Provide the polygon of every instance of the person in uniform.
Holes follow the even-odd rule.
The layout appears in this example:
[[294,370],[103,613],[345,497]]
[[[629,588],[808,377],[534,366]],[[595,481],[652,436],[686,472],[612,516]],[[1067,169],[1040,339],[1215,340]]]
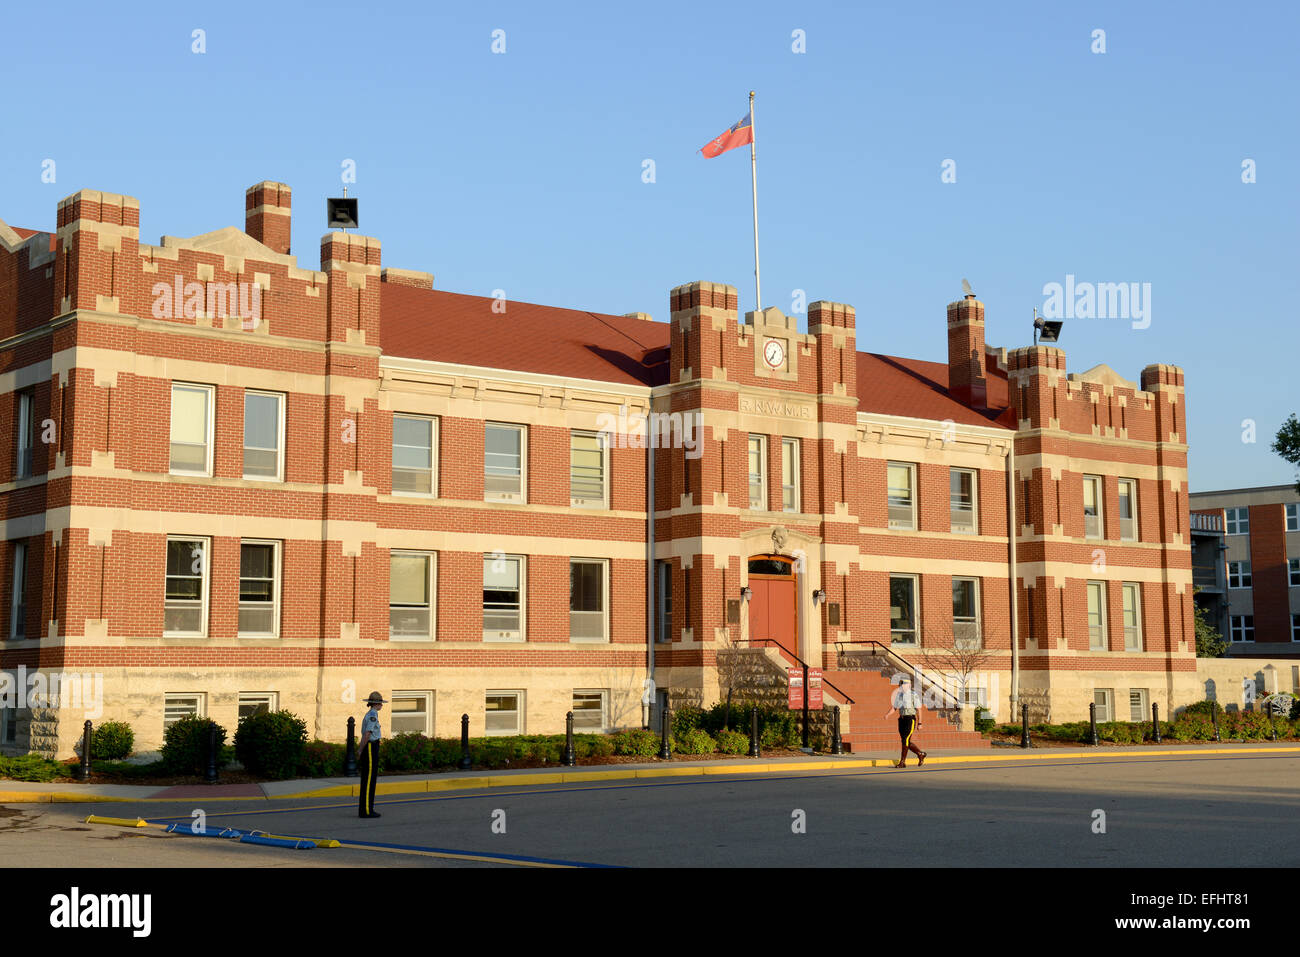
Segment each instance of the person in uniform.
[[375,691],[370,694],[367,702],[369,710],[362,720],[359,753],[360,763],[359,818],[380,818],[380,814],[374,811],[374,802],[378,771],[380,742],[382,738],[382,732],[379,720],[379,712],[385,702],[379,692]]
[[885,719],[898,712],[898,725],[902,748],[900,758],[894,767],[901,768],[906,766],[905,761],[909,749],[918,756],[918,767],[922,765],[927,754],[912,742],[912,734],[920,728],[920,716],[921,704],[920,697],[912,688],[910,677],[904,675],[901,679],[899,688],[893,693],[891,701],[892,707],[885,715]]

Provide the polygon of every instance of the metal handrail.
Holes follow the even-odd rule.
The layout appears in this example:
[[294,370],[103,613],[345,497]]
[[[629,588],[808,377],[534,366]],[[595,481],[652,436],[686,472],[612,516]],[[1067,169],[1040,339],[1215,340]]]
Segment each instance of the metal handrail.
[[945,698],[951,701],[951,707],[960,709],[964,704],[957,697],[935,682],[927,677],[924,669],[918,667],[897,653],[890,647],[874,639],[852,639],[833,642],[837,647],[837,658],[843,654],[843,646],[847,644],[866,644],[873,645],[900,664],[910,672],[918,676],[923,687],[928,686]]
[[[767,638],[749,638],[750,644],[759,643],[770,643],[781,649],[800,666],[804,668],[815,667],[809,665],[783,645],[778,640]],[[821,680],[823,684],[831,688],[839,695],[844,698],[846,703],[850,705],[856,703],[850,696],[823,676]]]

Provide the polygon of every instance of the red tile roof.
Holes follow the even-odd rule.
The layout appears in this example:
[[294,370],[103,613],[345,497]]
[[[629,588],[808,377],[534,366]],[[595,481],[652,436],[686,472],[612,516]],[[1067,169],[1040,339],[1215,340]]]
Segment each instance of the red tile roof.
[[45,231],[28,229],[19,227],[11,227],[15,233],[17,233],[21,239],[27,239]]
[[986,362],[988,389],[988,411],[976,411],[951,398],[947,390],[948,364],[859,352],[857,358],[859,411],[941,421],[950,419],[959,424],[1015,427],[1008,411],[1008,386],[1005,374]]

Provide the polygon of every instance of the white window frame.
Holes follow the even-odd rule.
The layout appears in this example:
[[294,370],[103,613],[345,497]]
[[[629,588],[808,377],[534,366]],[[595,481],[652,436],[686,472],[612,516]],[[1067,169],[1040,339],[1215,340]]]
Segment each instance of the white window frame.
[[201,626],[200,631],[167,631],[166,616],[168,600],[166,596],[166,581],[168,577],[166,561],[166,547],[164,551],[164,611],[163,636],[206,637],[209,615],[211,572],[211,557],[212,539],[206,536],[174,534],[166,537],[167,545],[175,541],[192,542],[201,542],[203,546],[201,581],[202,594],[200,602]]
[[[1149,689],[1143,688],[1129,688],[1130,722],[1144,722],[1150,714],[1149,699]],[[1134,695],[1138,697],[1136,712],[1138,716],[1134,716]]]
[[[954,600],[953,620],[954,646],[966,649],[977,649],[982,647],[981,593],[980,578],[969,576],[952,576],[954,593],[958,582],[970,582],[972,586],[972,596],[974,616],[970,618],[958,618]],[[973,638],[968,635],[973,631]]]
[[17,429],[17,446],[15,464],[15,479],[29,478],[33,473],[35,434],[34,412],[35,408],[35,397],[34,390],[28,389],[17,393],[18,404]]
[[[748,503],[750,511],[768,511],[769,507],[767,474],[768,470],[767,439],[766,435],[749,434],[747,445],[747,485]],[[759,469],[758,474],[753,471],[756,443]]]
[[[1139,652],[1143,650],[1141,583],[1125,582],[1121,584],[1122,609],[1125,638],[1125,650]],[[1128,607],[1130,595],[1132,599],[1132,608]],[[1133,619],[1133,624],[1129,623],[1130,613]]]
[[[173,381],[171,385],[169,413],[169,474],[188,476],[211,476],[213,472],[215,402],[215,386],[196,383]],[[171,430],[175,404],[174,400],[177,389],[206,392],[205,451],[205,465],[203,470],[178,469],[172,464],[171,445]]]
[[1288,577],[1289,587],[1300,587],[1300,558],[1288,558]]
[[571,699],[571,709],[575,716],[574,727],[574,733],[606,733],[609,729],[609,694],[607,689],[574,688],[572,693],[573,699],[576,699],[580,695],[599,695],[600,701],[600,724],[597,728],[580,727],[578,721],[578,714],[577,701]]
[[[1096,706],[1097,718],[1098,723],[1114,721],[1114,696],[1113,689],[1101,688],[1094,688],[1093,693]],[[1099,695],[1101,700],[1098,700]]]
[[[782,438],[782,511],[787,512],[798,513],[801,509],[801,443],[799,438]],[[786,463],[785,451],[788,447],[791,451],[790,456],[791,472],[789,484],[786,481],[785,467]]]
[[[921,631],[920,608],[921,604],[919,592],[920,588],[920,579],[918,575],[902,573],[889,573],[889,594],[890,631],[891,645],[913,648],[919,647]],[[894,619],[892,601],[892,583],[894,579],[909,579],[912,583],[911,593],[913,629],[909,630],[895,629],[893,625]],[[912,634],[911,640],[901,639],[897,635],[905,635]]]
[[[528,427],[522,424],[493,421],[485,421],[484,426],[484,467],[485,485],[484,500],[488,501],[518,504],[527,504],[528,476]],[[492,492],[487,490],[488,468],[487,435],[489,429],[515,430],[519,435],[519,492]]]
[[[247,429],[248,421],[248,399],[250,395],[276,399],[277,404],[276,439],[276,471],[274,476],[248,474],[246,470],[242,473],[244,480],[267,482],[284,482],[285,430],[287,398],[286,393],[252,389],[246,389],[244,407],[244,434],[241,452],[244,456],[243,464],[245,469],[247,464],[246,456],[249,449]],[[254,451],[268,451],[254,447]]]
[[239,692],[237,706],[237,724],[244,719],[239,716],[239,710],[247,704],[266,704],[268,712],[275,712],[279,710],[279,692]]
[[[501,555],[494,553],[483,554],[484,562],[497,560],[514,561],[518,563],[519,600],[518,605],[519,625],[518,629],[505,631],[497,630],[489,632],[485,626],[483,632],[483,641],[521,642],[526,640],[527,614],[527,561],[524,555]],[[487,615],[487,605],[484,599],[483,614]],[[486,590],[486,581],[484,581],[484,590]]]
[[[240,552],[239,583],[242,591],[243,572],[242,565],[242,546],[247,545],[271,546],[272,550],[272,599],[271,603],[273,625],[269,632],[244,631],[239,629],[237,616],[237,633],[239,637],[268,638],[278,638],[281,614],[282,550],[282,542],[275,540],[251,539],[240,539]],[[249,608],[259,610],[265,606],[265,602],[247,602]],[[239,610],[243,609],[246,605],[241,596],[238,602]]]
[[[1083,490],[1084,538],[1098,540],[1105,538],[1104,508],[1104,482],[1101,476],[1085,474],[1083,478]],[[1089,515],[1086,490],[1091,486],[1094,492],[1095,515]]]
[[[1118,510],[1120,525],[1120,539],[1124,541],[1138,541],[1140,536],[1138,504],[1138,480],[1129,478],[1119,478],[1118,483]],[[1124,493],[1126,486],[1129,490],[1128,500],[1130,505],[1131,515],[1128,519],[1123,516],[1123,507],[1125,499]]]
[[1251,568],[1251,562],[1248,560],[1228,561],[1228,589],[1248,589],[1253,587],[1253,578]]
[[[1089,636],[1089,651],[1109,650],[1108,613],[1108,595],[1107,582],[1091,580],[1086,582],[1086,591],[1085,612]],[[1090,601],[1094,588],[1098,595],[1099,621],[1097,625],[1093,625]]]
[[1249,507],[1237,507],[1235,508],[1225,508],[1225,535],[1249,535]]
[[[525,723],[526,709],[525,694],[524,690],[508,689],[488,689],[485,693],[485,736],[501,736],[520,735],[525,733]],[[501,697],[504,696],[514,696],[516,708],[511,712],[497,712],[501,713],[514,713],[516,717],[515,727],[508,729],[489,729],[488,724],[487,699],[491,697]]]
[[1300,531],[1300,503],[1288,503],[1284,505],[1284,517],[1285,531],[1289,532]]
[[8,636],[10,640],[21,640],[26,638],[26,602],[29,568],[29,544],[27,540],[16,540],[13,544],[12,561],[10,623]]
[[1230,642],[1234,643],[1241,642],[1254,641],[1254,634],[1253,615],[1233,615],[1229,617],[1230,627]]
[[[888,529],[917,530],[917,467],[915,463],[888,461],[886,465],[886,499],[888,514]],[[899,501],[895,501],[896,497],[891,494],[895,487],[890,485],[890,473],[891,469],[905,469],[908,475],[908,499],[906,505]],[[909,515],[905,524],[900,512],[894,510],[907,508]]]
[[[432,735],[434,695],[432,691],[424,690],[393,690],[390,697],[389,722],[390,733],[394,736],[401,733],[416,733],[427,736]],[[396,706],[399,700],[420,702],[422,707],[412,714],[399,714]],[[399,730],[397,726],[399,721],[409,721],[423,711],[424,720],[422,730],[407,728]]]
[[[398,449],[396,423],[397,419],[403,419],[428,422],[430,426],[429,467],[418,469],[400,468],[393,462],[391,463],[390,486],[393,496],[399,496],[425,498],[437,498],[439,494],[439,467],[440,417],[400,412],[394,412],[391,425],[391,441],[394,460]],[[398,472],[427,473],[429,482],[429,492],[404,489],[398,489],[392,479]],[[401,446],[405,448],[417,448],[414,446]]]
[[[207,694],[202,692],[194,693],[178,693],[164,693],[164,706],[163,725],[164,731],[178,720],[189,714],[202,718],[207,716],[206,704]],[[169,720],[168,715],[172,703],[191,699],[195,702],[195,710],[177,714],[174,719]]]
[[[436,637],[437,553],[428,551],[401,549],[390,549],[390,580],[389,595],[390,627],[389,636],[391,641],[431,641]],[[401,557],[422,558],[426,560],[426,584],[428,624],[427,632],[419,634],[398,634],[393,629],[393,615],[395,609],[419,608],[422,606],[405,604],[395,605],[392,600],[391,573],[392,559]]]
[[[571,586],[569,620],[569,638],[570,642],[591,643],[608,643],[610,639],[610,616],[609,609],[610,587],[610,564],[608,559],[577,557],[571,557],[570,562],[570,578]],[[572,607],[572,573],[574,564],[597,565],[601,570],[601,607],[599,611],[601,635],[597,637],[579,637],[574,634],[573,619],[574,614],[591,615],[591,612],[575,612]]]
[[[958,468],[950,468],[950,531],[959,534],[978,534],[978,473],[976,469]],[[970,475],[970,506],[963,505],[954,500],[952,488],[952,477],[959,474]],[[969,515],[968,520],[963,521],[957,517]]]
[[[570,503],[572,507],[587,508],[608,508],[610,482],[609,477],[609,446],[606,433],[598,431],[570,430]],[[599,442],[600,460],[600,493],[598,497],[574,493],[574,452],[574,439],[580,436],[586,438],[595,438]]]

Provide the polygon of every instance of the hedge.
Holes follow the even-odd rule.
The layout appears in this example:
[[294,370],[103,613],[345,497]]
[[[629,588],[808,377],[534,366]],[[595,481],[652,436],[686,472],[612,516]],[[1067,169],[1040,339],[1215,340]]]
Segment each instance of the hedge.
[[206,772],[209,728],[216,727],[218,751],[216,762],[218,769],[229,762],[229,753],[225,746],[226,730],[208,718],[187,714],[165,730],[161,756],[167,771],[177,774],[202,774]]
[[242,765],[251,773],[273,780],[287,779],[295,774],[304,757],[307,741],[306,722],[289,710],[256,713],[243,719],[237,728],[234,741],[236,755]]

